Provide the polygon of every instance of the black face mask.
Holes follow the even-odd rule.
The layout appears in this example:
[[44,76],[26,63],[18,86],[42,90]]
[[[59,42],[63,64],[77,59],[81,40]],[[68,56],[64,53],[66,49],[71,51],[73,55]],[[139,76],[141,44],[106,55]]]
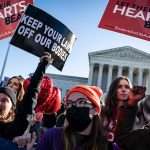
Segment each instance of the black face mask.
[[74,131],[82,132],[82,131],[86,129],[91,122],[92,120],[89,116],[89,108],[87,107],[77,108],[79,107],[73,106],[72,107],[67,109],[66,113],[66,117],[69,123],[69,124]]

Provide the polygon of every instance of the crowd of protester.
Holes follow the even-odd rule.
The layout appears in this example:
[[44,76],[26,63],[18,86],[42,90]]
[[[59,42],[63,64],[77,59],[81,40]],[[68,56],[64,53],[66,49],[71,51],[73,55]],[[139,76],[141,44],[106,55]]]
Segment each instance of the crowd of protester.
[[145,96],[146,88],[141,86],[132,86],[129,79],[123,76],[116,78],[111,84],[103,104],[101,100],[103,93],[99,87],[87,85],[77,85],[71,88],[62,101],[60,87],[55,87],[51,78],[44,75],[47,68],[52,62],[51,56],[48,52],[44,52],[36,69],[31,78],[26,79],[26,80],[19,76],[15,76],[11,77],[5,87],[0,87],[0,150],[14,149],[31,150],[37,149],[38,150],[150,150],[150,146],[149,142],[150,138],[150,125],[149,121],[150,115],[150,104],[149,102],[150,96]]

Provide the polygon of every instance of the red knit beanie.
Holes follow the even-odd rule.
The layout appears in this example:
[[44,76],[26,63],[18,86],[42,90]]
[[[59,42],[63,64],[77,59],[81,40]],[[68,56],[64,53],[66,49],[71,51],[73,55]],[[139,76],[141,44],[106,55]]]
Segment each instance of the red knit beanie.
[[99,87],[94,86],[82,85],[77,85],[79,86],[75,86],[71,89],[69,91],[66,96],[66,103],[67,105],[69,95],[74,92],[79,92],[85,95],[96,107],[98,111],[99,116],[101,111],[100,102],[100,97],[101,97],[103,92],[102,91]]

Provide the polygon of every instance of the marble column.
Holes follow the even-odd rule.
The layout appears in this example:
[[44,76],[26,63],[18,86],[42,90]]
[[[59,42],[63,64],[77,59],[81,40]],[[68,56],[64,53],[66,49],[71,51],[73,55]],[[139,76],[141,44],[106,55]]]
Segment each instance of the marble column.
[[122,76],[122,74],[123,66],[119,66],[118,64],[118,76],[117,74],[118,77]]
[[108,74],[107,83],[107,93],[112,80],[112,75],[113,65],[109,65],[108,68],[109,66],[108,70]]
[[133,74],[134,68],[133,67],[129,67],[129,78],[132,85],[133,83],[132,84],[133,81]]
[[143,68],[139,68],[139,72],[138,85],[141,86],[142,86],[143,76]]
[[98,77],[97,86],[101,88],[102,77],[104,64],[99,64],[99,70]]
[[90,68],[88,80],[88,85],[92,85],[93,75],[94,63],[90,63]]

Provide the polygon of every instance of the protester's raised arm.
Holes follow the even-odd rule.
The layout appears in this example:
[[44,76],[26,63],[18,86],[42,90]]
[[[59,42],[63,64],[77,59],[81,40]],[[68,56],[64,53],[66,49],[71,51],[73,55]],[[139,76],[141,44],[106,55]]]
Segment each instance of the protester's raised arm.
[[[115,132],[115,141],[118,145],[124,149],[134,149],[140,140],[142,140],[142,136],[143,138],[149,131],[146,129],[140,130],[142,129],[134,130],[133,132],[133,127],[135,118],[137,111],[137,102],[141,100],[145,95],[145,90],[147,90],[143,87],[136,86],[135,88],[134,86],[130,93],[128,102],[122,106],[120,107],[118,115],[117,126]],[[147,135],[146,140],[148,137]]]
[[15,131],[20,133],[16,134],[18,135],[22,135],[26,129],[29,124],[28,120],[27,119],[28,116],[33,114],[34,113],[34,109],[37,103],[37,95],[38,97],[40,83],[47,67],[51,64],[51,55],[49,53],[45,52],[43,56],[40,58],[40,62],[37,67],[37,68],[34,73],[32,77],[31,78],[30,83],[26,91],[22,102],[20,106],[16,115],[15,121],[17,125],[17,126],[21,126],[20,131]]
[[130,92],[128,102],[129,105],[132,106],[136,104],[145,97],[145,94],[146,88],[141,86],[133,86],[133,87]]

